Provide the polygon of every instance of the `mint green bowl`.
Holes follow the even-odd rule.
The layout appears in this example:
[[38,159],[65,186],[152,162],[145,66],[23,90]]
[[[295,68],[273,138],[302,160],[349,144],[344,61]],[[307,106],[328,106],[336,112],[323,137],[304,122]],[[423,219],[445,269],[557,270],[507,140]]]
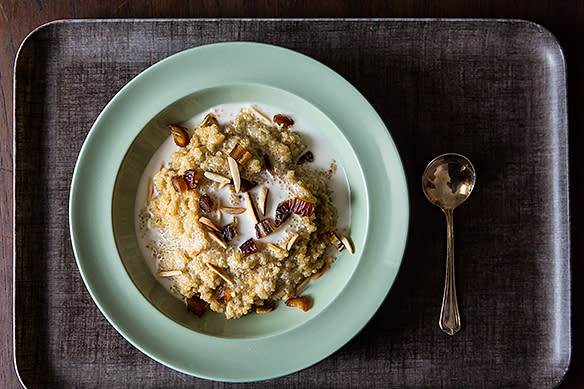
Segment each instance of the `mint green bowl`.
[[[77,263],[88,290],[105,317],[129,342],[154,359],[176,370],[199,377],[223,381],[251,381],[271,378],[291,373],[318,362],[338,349],[362,329],[382,303],[394,280],[401,262],[408,230],[409,208],[405,176],[397,150],[386,127],[368,102],[347,81],[322,64],[290,50],[257,43],[233,42],[198,47],[176,54],[150,67],[125,86],[111,101],[96,120],[81,150],[73,176],[70,198],[70,232]],[[268,104],[297,115],[323,134],[346,174],[351,192],[351,235],[356,247],[356,255],[343,253],[323,278],[311,284],[306,291],[315,303],[307,313],[283,305],[268,315],[251,314],[240,319],[226,320],[222,314],[207,312],[201,319],[187,312],[184,304],[162,287],[150,272],[139,250],[134,227],[134,204],[139,179],[151,156],[168,135],[163,129],[167,123],[184,121],[221,103],[253,102]]]

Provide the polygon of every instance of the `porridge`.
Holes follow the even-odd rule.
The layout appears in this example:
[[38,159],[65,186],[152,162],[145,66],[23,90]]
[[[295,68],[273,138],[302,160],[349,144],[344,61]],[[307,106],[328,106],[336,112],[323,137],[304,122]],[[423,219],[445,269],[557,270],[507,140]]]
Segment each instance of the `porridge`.
[[269,313],[280,299],[288,306],[309,310],[312,301],[301,293],[309,282],[322,276],[335,260],[336,254],[346,248],[353,253],[352,244],[346,236],[349,220],[349,194],[344,174],[332,157],[313,141],[310,148],[303,142],[298,123],[293,116],[281,114],[267,115],[274,108],[238,105],[215,108],[202,119],[196,118],[184,125],[168,124],[172,136],[153,157],[142,177],[136,202],[137,232],[142,251],[157,277],[176,294],[186,300],[188,310],[200,316],[207,309],[225,313],[226,318],[238,318],[254,310],[258,313]]

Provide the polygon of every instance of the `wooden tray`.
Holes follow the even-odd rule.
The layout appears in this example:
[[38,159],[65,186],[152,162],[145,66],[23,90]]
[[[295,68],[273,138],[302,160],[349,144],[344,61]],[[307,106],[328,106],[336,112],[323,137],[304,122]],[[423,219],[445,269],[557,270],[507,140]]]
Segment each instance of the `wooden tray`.
[[[109,325],[89,296],[78,273],[69,239],[67,202],[70,181],[77,154],[92,123],[110,98],[129,80],[151,64],[183,49],[218,41],[245,40],[270,43],[294,49],[328,65],[349,80],[370,101],[387,124],[400,151],[409,181],[412,214],[409,241],[400,272],[392,289],[378,313],[359,335],[329,358],[301,372],[267,382],[239,387],[287,385],[331,387],[450,386],[454,387],[545,386],[558,385],[567,370],[571,353],[570,314],[570,256],[565,62],[560,46],[551,34],[534,23],[507,20],[226,20],[76,20],[51,23],[33,32],[22,45],[15,68],[15,128],[14,345],[17,370],[23,383],[30,387],[142,387],[225,386],[175,372],[138,352]],[[445,238],[443,215],[422,194],[420,180],[426,163],[442,152],[459,152],[471,158],[479,175],[473,196],[455,212],[457,287],[463,323],[463,330],[453,337],[443,334],[437,325],[443,285]]]

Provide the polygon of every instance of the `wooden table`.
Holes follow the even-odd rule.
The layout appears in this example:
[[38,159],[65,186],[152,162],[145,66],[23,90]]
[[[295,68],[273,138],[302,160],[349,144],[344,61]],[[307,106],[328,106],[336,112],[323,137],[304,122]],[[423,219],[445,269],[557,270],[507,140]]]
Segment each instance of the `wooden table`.
[[[568,81],[570,163],[572,170],[570,176],[571,197],[572,271],[575,282],[584,273],[584,235],[581,216],[584,212],[584,207],[579,206],[579,200],[584,193],[584,174],[577,169],[584,157],[577,148],[584,140],[581,129],[584,121],[584,66],[581,40],[584,36],[584,3],[577,1],[526,1],[520,0],[510,3],[503,1],[490,1],[470,2],[459,0],[437,3],[429,1],[408,2],[404,1],[386,2],[379,0],[364,2],[322,0],[318,2],[308,1],[251,1],[235,0],[224,3],[207,1],[190,3],[169,1],[150,2],[106,1],[88,1],[83,4],[59,0],[50,0],[25,3],[17,0],[3,0],[0,4],[0,34],[3,54],[0,58],[0,179],[4,194],[0,200],[0,247],[2,258],[0,265],[0,334],[0,382],[2,387],[18,387],[19,383],[13,366],[12,345],[12,226],[12,82],[14,60],[20,43],[31,29],[51,20],[66,18],[186,17],[190,18],[209,17],[395,17],[405,18],[429,17],[452,18],[512,18],[527,19],[540,24],[555,34],[563,48],[567,63]],[[573,348],[571,365],[562,387],[579,387],[584,385],[584,338],[578,330],[584,328],[584,315],[579,307],[584,301],[584,288],[581,283],[573,282],[572,316]]]

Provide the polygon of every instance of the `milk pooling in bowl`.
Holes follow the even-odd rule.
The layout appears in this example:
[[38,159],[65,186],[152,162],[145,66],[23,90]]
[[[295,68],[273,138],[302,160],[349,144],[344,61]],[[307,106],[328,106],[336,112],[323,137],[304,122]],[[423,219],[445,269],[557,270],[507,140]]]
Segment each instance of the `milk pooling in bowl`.
[[254,310],[258,313],[266,313],[274,309],[289,309],[283,305],[308,310],[312,303],[301,295],[308,283],[317,279],[332,265],[341,249],[353,250],[348,236],[350,221],[350,194],[346,176],[321,134],[295,115],[264,104],[246,103],[231,103],[217,106],[183,123],[170,123],[172,132],[155,153],[143,172],[138,189],[135,206],[136,231],[140,249],[152,272],[163,285],[187,302],[187,309],[200,316],[207,309],[225,313],[227,318],[240,317]]

